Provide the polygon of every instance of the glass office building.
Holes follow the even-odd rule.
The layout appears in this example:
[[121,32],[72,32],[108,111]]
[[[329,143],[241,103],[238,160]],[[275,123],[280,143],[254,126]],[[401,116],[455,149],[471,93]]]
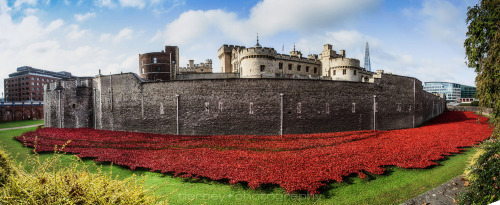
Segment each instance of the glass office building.
[[477,92],[476,87],[463,85],[461,87],[461,98],[474,98],[474,96],[476,93]]
[[444,82],[425,82],[423,87],[424,91],[426,91],[430,93],[445,94],[446,96],[446,100],[448,103],[453,102],[457,102],[461,97],[461,89],[462,85],[454,83]]

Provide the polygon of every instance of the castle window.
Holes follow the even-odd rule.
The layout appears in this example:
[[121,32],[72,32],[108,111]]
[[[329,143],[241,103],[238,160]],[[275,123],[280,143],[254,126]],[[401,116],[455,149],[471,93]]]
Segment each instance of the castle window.
[[358,74],[357,73],[357,70],[354,70],[354,75]]
[[144,74],[144,68],[142,68],[142,74]]
[[153,63],[157,63],[157,58],[153,58]]
[[336,75],[336,70],[333,70],[333,75]]
[[279,64],[279,68],[280,70],[283,69],[283,63],[280,62]]
[[343,69],[343,75],[346,75],[346,69]]
[[317,67],[314,67],[314,73],[317,73]]
[[157,70],[156,68],[157,72],[161,72],[161,67],[159,66],[157,66]]
[[263,72],[265,71],[265,65],[260,65],[260,71]]
[[300,71],[301,69],[301,65],[297,65],[297,71]]
[[288,64],[288,70],[292,70],[292,64]]
[[309,72],[309,66],[306,66],[306,72]]

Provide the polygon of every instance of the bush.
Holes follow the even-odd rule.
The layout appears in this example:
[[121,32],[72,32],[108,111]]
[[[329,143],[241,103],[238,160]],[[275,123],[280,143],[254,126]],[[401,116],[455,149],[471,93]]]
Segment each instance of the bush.
[[470,203],[475,204],[488,204],[500,200],[500,188],[499,190],[500,182],[500,141],[497,139],[491,139],[482,143],[481,148],[483,153],[477,157],[477,159],[467,170],[468,173],[466,177],[469,181],[470,185],[466,188],[467,192],[462,195],[461,204],[466,204]]
[[460,103],[459,106],[479,106],[479,101],[471,101],[473,102],[464,103]]
[[18,174],[17,170],[12,164],[10,159],[10,155],[7,154],[4,150],[0,148],[0,189],[6,183],[7,179],[11,176],[18,176]]
[[[28,155],[26,163],[14,166],[4,151],[0,149],[0,161],[1,165],[0,176],[2,186],[0,188],[0,204],[156,204],[160,199],[160,197],[152,197],[153,189],[144,190],[144,186],[145,176],[138,180],[135,176],[123,180],[113,179],[111,172],[107,173],[102,172],[101,167],[97,167],[97,174],[89,173],[88,168],[78,157],[73,155],[70,165],[63,166],[60,159],[62,154],[55,152],[54,156],[41,163],[38,153],[33,156]],[[28,172],[24,167],[32,167]]]

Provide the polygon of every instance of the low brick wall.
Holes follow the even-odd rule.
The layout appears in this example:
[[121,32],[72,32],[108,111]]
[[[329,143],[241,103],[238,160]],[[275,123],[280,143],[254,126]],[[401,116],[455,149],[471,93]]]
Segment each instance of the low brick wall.
[[[453,111],[465,111],[478,112],[480,111],[480,107],[478,106],[448,106],[448,110]],[[490,116],[489,115],[491,114],[492,110],[492,108],[483,108],[482,113],[482,114]]]

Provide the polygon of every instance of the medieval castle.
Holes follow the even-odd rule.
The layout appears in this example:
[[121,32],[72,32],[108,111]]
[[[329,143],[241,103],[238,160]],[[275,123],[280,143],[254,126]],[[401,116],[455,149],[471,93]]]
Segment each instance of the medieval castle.
[[315,133],[354,130],[378,129],[383,130],[415,127],[444,112],[446,106],[444,98],[423,91],[421,82],[414,78],[389,74],[382,71],[370,72],[361,67],[359,59],[347,58],[345,50],[335,51],[330,44],[325,45],[321,54],[303,57],[300,51],[292,50],[289,55],[277,53],[275,49],[262,47],[257,40],[257,45],[248,48],[241,46],[223,45],[218,51],[221,73],[212,73],[212,62],[209,58],[205,63],[195,64],[191,59],[186,67],[179,67],[179,48],[175,46],[166,46],[164,51],[143,54],[139,54],[139,74],[129,73],[80,78],[60,80],[45,86],[44,107],[45,126],[67,128],[89,127],[98,129],[132,131],[171,134],[200,135],[233,134],[263,134],[267,135],[301,133]]

